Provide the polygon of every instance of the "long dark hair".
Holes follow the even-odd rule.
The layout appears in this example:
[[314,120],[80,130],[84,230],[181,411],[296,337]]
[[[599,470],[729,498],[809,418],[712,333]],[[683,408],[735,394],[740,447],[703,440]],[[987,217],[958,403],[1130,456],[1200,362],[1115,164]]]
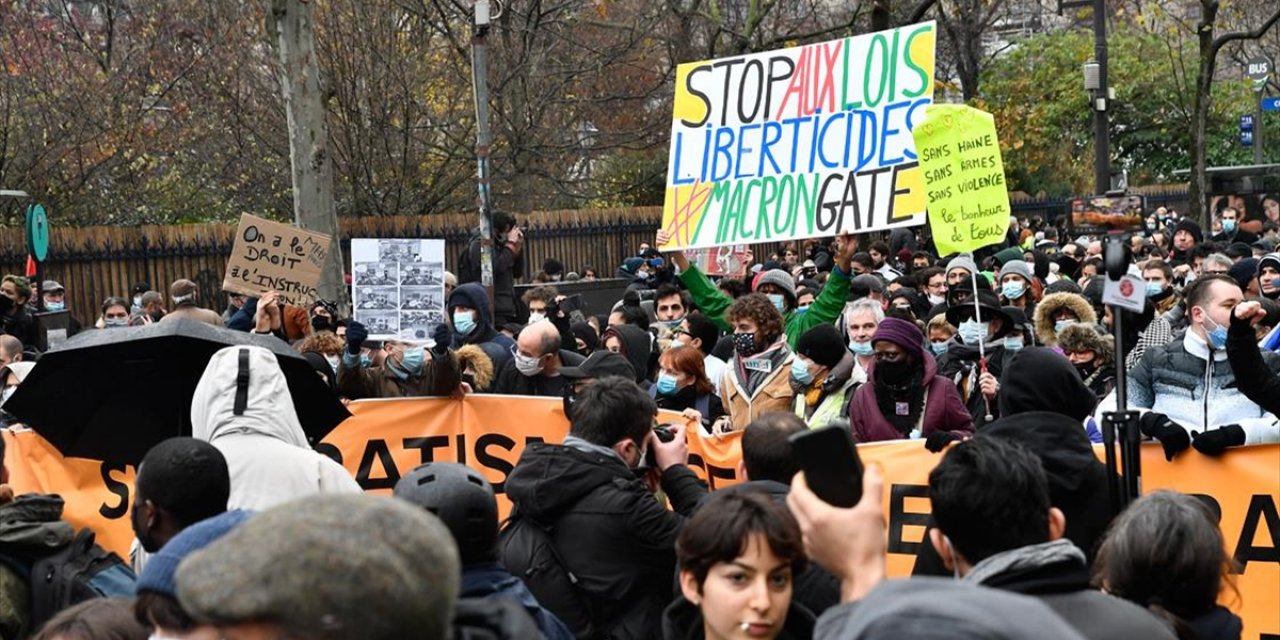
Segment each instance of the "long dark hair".
[[1099,549],[1093,568],[1095,586],[1142,606],[1172,623],[1180,638],[1193,637],[1183,621],[1209,612],[1216,605],[1220,591],[1225,587],[1239,595],[1231,576],[1232,561],[1226,550],[1223,537],[1214,515],[1205,503],[1194,497],[1171,491],[1157,491],[1136,501],[1114,521]]

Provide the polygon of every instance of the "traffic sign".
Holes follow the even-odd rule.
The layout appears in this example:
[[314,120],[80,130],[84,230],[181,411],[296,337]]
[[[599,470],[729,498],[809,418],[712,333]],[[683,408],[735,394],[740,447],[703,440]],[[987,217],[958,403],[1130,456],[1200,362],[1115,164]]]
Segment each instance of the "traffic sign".
[[1269,97],[1261,99],[1261,110],[1268,112],[1280,111],[1280,97]]
[[1240,135],[1240,141],[1243,146],[1252,146],[1254,141],[1254,132],[1251,130],[1241,130]]
[[49,228],[47,216],[43,207],[38,204],[30,204],[26,212],[26,236],[29,254],[38,262],[44,261],[48,252]]
[[1250,114],[1240,116],[1240,127],[1241,131],[1252,130],[1254,127],[1254,116]]
[[1266,56],[1259,56],[1248,59],[1246,67],[1246,75],[1253,81],[1255,86],[1255,90],[1260,91],[1264,88],[1269,79],[1271,70],[1271,62]]

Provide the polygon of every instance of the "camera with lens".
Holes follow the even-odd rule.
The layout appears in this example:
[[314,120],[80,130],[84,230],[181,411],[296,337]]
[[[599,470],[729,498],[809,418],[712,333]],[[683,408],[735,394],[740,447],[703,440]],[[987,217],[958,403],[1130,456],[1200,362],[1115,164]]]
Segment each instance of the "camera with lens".
[[[653,431],[656,437],[659,441],[665,443],[670,442],[675,439],[675,434],[670,428],[670,424],[663,424],[655,427]],[[652,447],[647,450],[643,461],[641,467],[647,469],[657,467],[655,453]]]

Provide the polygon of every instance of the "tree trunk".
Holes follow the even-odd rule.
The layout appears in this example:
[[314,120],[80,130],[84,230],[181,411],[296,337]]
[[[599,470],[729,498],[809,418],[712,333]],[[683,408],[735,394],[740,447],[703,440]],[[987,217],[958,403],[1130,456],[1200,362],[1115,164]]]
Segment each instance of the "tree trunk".
[[345,310],[348,302],[343,276],[344,268],[334,198],[333,163],[326,120],[327,116],[314,37],[312,5],[304,0],[272,0],[269,33],[279,61],[278,70],[287,119],[290,146],[295,224],[301,228],[329,235],[333,238],[328,261],[323,269],[318,289],[320,297],[335,301]]
[[1192,167],[1188,192],[1188,214],[1206,229],[1212,227],[1204,209],[1205,194],[1207,190],[1207,161],[1206,154],[1207,122],[1211,98],[1211,88],[1215,66],[1216,50],[1213,40],[1213,27],[1218,9],[1218,2],[1214,0],[1201,0],[1202,16],[1197,29],[1199,61],[1193,101],[1193,113],[1192,118],[1193,140],[1191,152]]

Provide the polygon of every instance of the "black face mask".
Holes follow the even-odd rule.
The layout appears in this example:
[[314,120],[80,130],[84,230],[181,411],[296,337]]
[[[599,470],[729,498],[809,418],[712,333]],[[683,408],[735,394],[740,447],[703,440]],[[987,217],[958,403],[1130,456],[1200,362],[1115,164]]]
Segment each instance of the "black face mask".
[[902,360],[893,362],[877,360],[875,364],[875,375],[884,382],[891,385],[900,385],[909,380],[915,367],[914,363],[908,360]]
[[1095,363],[1091,361],[1092,362],[1076,364],[1075,366],[1082,380],[1087,379],[1097,370]]
[[149,315],[153,321],[158,321],[162,319],[164,315],[165,315],[163,311],[158,310],[150,312],[149,311]]
[[310,322],[314,331],[328,331],[332,330],[332,326],[328,317],[318,315],[313,317],[312,317]]

